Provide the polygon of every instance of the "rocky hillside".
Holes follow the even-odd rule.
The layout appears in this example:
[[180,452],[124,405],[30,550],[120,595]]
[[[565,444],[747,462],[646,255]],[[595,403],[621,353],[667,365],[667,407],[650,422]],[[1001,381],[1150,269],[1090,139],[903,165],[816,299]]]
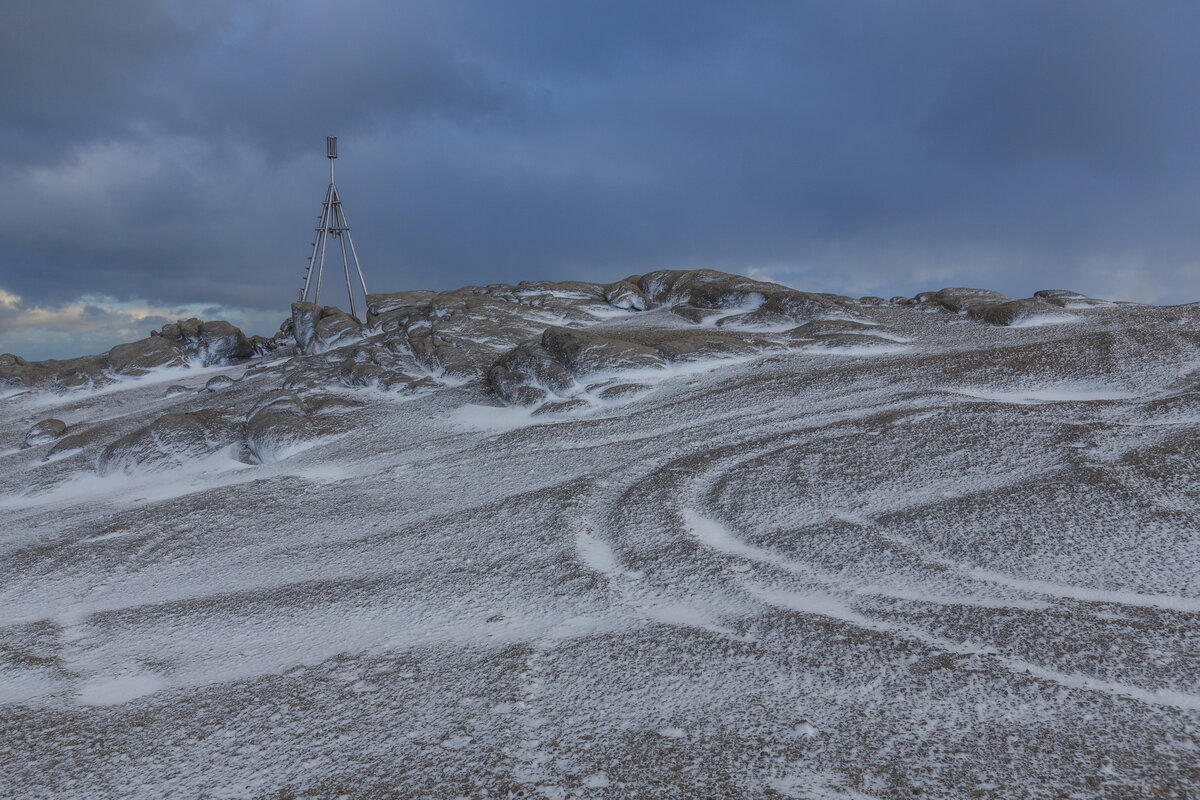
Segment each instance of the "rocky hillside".
[[248,337],[226,322],[183,321],[98,356],[36,363],[0,355],[0,797],[637,797],[1187,797],[1200,780],[1200,503],[1200,306],[1150,307],[1046,289],[1022,300],[978,289],[946,289],[891,299],[816,294],[711,271],[658,271],[609,284],[541,282],[371,295],[365,322],[334,308],[298,303],[275,338]]

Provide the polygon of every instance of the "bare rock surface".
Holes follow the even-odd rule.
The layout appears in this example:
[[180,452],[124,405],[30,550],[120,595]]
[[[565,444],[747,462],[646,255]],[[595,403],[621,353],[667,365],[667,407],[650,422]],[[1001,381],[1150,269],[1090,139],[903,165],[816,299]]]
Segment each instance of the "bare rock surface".
[[705,270],[628,276],[609,284],[543,281],[371,295],[362,321],[330,307],[296,305],[280,336],[257,341],[197,320],[99,356],[36,364],[0,355],[0,797],[67,799],[172,797],[319,798],[918,798],[1193,797],[1200,778],[1200,437],[1200,305],[1152,307],[1045,289],[1026,299],[959,287],[894,299],[833,297]]

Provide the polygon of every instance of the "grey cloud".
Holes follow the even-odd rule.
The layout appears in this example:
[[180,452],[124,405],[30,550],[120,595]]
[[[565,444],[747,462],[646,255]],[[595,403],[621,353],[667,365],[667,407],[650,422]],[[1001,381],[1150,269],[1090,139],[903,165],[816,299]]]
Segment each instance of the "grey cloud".
[[761,270],[807,288],[907,293],[941,284],[982,284],[1022,294],[1051,282],[1096,294],[1128,292],[1143,300],[1199,297],[1197,208],[1200,60],[1188,35],[1200,22],[1200,8],[1182,3],[769,2],[455,3],[181,2],[122,0],[124,5],[25,3],[0,34],[0,97],[7,114],[0,126],[0,174],[13,190],[0,198],[0,287],[38,303],[60,304],[95,291],[171,304],[208,303],[262,309],[283,308],[295,292],[324,183],[323,135],[343,136],[340,182],[371,284],[380,290],[553,277],[598,278],[670,266]]

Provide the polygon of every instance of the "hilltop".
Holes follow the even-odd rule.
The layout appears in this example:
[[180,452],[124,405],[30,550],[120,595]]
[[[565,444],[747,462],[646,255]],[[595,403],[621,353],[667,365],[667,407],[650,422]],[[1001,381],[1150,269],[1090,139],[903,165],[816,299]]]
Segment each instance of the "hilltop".
[[225,321],[184,320],[100,355],[44,363],[0,355],[0,796],[74,797],[919,797],[1187,796],[1196,784],[1200,723],[1200,483],[1200,305],[1154,306],[1101,300],[1054,288],[1021,299],[982,289],[947,288],[904,298],[842,297],[706,270],[652,272],[610,283],[540,282],[370,295],[364,321],[335,308],[297,302],[276,337],[249,337]]

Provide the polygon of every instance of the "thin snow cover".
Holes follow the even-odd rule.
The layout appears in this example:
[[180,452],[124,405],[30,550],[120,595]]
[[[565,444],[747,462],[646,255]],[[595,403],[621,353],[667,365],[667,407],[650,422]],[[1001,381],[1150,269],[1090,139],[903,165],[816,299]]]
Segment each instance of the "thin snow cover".
[[[24,406],[29,409],[49,409],[70,404],[75,404],[89,397],[96,397],[176,383],[203,386],[203,381],[195,380],[202,377],[206,378],[221,373],[228,374],[236,379],[246,368],[217,365],[204,366],[198,359],[181,366],[157,367],[147,369],[143,375],[133,376],[112,373],[107,375],[111,382],[86,388],[67,390],[59,394],[44,392],[35,393],[21,392],[20,397],[25,401]],[[0,400],[8,399],[0,396]]]
[[133,674],[108,677],[97,677],[83,684],[77,695],[78,702],[85,705],[104,706],[122,704],[167,687],[167,682],[160,677],[150,674]]
[[799,348],[805,353],[811,355],[842,357],[884,356],[909,351],[911,347],[900,344],[895,345],[827,347],[817,343]]
[[1000,390],[984,388],[959,388],[949,390],[955,393],[978,399],[1006,403],[1021,404],[1087,402],[1113,400],[1126,400],[1136,397],[1136,393],[1112,386],[1067,383],[1056,385],[1037,385]]
[[[726,324],[730,324],[729,318],[759,310],[767,298],[762,294],[755,292],[748,292],[737,303],[722,307],[700,323],[702,326],[714,327],[722,320],[726,320]],[[778,328],[782,330],[795,325],[788,325]],[[767,326],[754,326],[765,330]]]
[[[442,377],[399,394],[313,381],[282,384],[306,368],[377,356],[393,372],[416,358],[381,330],[343,353],[218,370],[242,379],[223,392],[164,393],[167,380],[198,390],[216,370],[181,370],[61,396],[29,391],[0,400],[0,797],[27,798],[578,798],[1012,798],[1194,795],[1200,712],[1200,446],[1195,375],[1200,317],[1186,307],[1092,306],[1073,323],[1007,332],[939,309],[843,304],[871,321],[878,348],[835,333],[821,349],[776,333],[697,324],[667,309],[604,311],[603,294],[551,288],[515,302],[470,294],[472,313],[437,316],[427,352],[447,358],[407,373]],[[563,396],[507,405],[488,388],[488,367],[559,319],[609,335],[662,328],[740,345],[661,368],[580,375]],[[174,463],[130,458],[125,469],[99,474],[103,451],[169,413],[214,419],[212,453]],[[254,464],[245,420],[264,401],[296,410],[296,440]],[[49,416],[68,425],[61,439],[21,448],[27,431]],[[477,325],[502,305],[503,324]]]
[[[1007,328],[1016,329],[1055,325],[1072,324],[1081,321],[1081,317],[1065,314],[1057,314],[1047,313],[1020,317],[1009,324]],[[1066,306],[1067,309],[1074,306]]]
[[501,433],[519,428],[538,424],[539,420],[532,414],[532,410],[523,406],[512,406],[472,404],[468,403],[459,407],[449,414],[447,419],[454,424],[468,430],[483,432]]

